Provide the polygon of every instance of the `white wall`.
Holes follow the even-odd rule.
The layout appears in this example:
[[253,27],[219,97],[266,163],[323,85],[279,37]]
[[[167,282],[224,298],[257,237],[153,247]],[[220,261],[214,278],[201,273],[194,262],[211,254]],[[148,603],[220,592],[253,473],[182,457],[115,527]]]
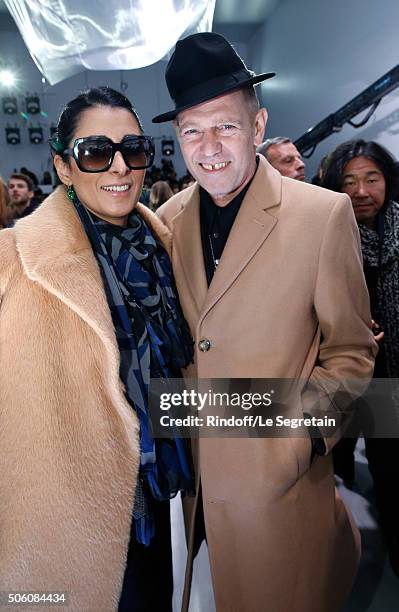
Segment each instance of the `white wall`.
[[[36,116],[27,122],[20,116],[4,116],[0,100],[0,175],[7,178],[14,169],[25,166],[34,171],[40,178],[45,170],[52,167],[48,144],[34,145],[29,143],[27,126],[40,124],[44,129],[44,139],[48,139],[51,125],[55,123],[65,103],[77,95],[79,91],[95,86],[108,85],[120,91],[121,71],[85,71],[54,86],[41,83],[42,76],[31,58],[19,33],[0,31],[0,56],[17,67],[19,79],[18,93],[19,111],[24,110],[22,104],[26,93],[39,93],[41,101],[42,109],[48,113],[48,119]],[[151,118],[155,115],[172,109],[173,105],[168,94],[164,77],[166,62],[160,61],[153,65],[142,69],[123,72],[123,80],[128,83],[126,94],[134,104],[143,123],[145,132],[155,137],[155,144],[158,152],[155,161],[156,165],[160,166],[161,137],[174,138],[174,130],[171,122],[163,124],[151,124]],[[6,143],[4,127],[8,124],[13,126],[16,122],[21,129],[21,144],[13,146]],[[178,176],[185,174],[186,169],[176,141],[173,160]],[[234,46],[245,56],[246,46],[240,43]],[[0,88],[0,98],[5,94],[5,90]]]
[[[399,62],[399,0],[300,0],[281,0],[267,21],[249,41],[248,55],[256,71],[276,71],[277,77],[260,85],[261,99],[269,112],[268,137],[286,135],[295,140],[308,129],[342,106]],[[340,134],[331,136],[321,143],[307,163],[307,179],[311,178],[322,156],[343,141],[354,138],[373,139],[389,148],[395,156],[399,156],[399,88],[383,99],[375,114],[363,128],[356,129],[346,125]]]

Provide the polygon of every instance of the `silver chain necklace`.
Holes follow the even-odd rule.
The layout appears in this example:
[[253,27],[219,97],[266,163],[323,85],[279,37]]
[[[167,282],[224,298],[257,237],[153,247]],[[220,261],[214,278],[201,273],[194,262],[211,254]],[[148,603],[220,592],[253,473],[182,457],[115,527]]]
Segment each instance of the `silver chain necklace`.
[[211,253],[214,266],[215,271],[216,270],[218,265],[219,265],[220,259],[216,259],[214,255],[213,245],[212,242],[211,236],[209,233],[209,238]]

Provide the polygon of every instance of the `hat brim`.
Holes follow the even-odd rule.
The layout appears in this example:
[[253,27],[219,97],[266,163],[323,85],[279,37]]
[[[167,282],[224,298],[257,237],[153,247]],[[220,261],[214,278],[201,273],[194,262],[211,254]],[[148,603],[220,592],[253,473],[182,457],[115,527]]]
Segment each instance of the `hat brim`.
[[224,94],[247,86],[256,85],[265,80],[274,77],[276,73],[272,72],[268,73],[263,73],[250,78],[244,81],[222,88],[216,92],[209,92],[201,97],[201,96],[194,102],[178,107],[171,111],[158,115],[152,119],[152,123],[160,123],[169,121],[175,119],[178,114],[182,111],[195,106],[209,100],[220,96]]

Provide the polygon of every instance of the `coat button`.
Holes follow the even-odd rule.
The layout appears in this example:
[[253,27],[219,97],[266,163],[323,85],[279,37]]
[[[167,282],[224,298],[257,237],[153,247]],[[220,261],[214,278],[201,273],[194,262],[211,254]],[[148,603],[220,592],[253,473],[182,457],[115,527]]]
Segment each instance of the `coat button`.
[[200,350],[200,351],[205,352],[210,350],[211,344],[209,340],[207,339],[203,339],[199,341],[198,346]]

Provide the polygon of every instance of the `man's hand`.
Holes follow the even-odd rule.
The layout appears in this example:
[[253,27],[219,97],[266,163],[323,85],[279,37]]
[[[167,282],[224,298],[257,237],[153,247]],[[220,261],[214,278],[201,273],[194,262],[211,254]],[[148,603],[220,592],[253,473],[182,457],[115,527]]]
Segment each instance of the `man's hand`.
[[372,319],[371,323],[372,323],[371,327],[374,335],[375,340],[379,343],[381,342],[384,337],[384,332],[382,331],[377,331],[380,329],[380,325]]

